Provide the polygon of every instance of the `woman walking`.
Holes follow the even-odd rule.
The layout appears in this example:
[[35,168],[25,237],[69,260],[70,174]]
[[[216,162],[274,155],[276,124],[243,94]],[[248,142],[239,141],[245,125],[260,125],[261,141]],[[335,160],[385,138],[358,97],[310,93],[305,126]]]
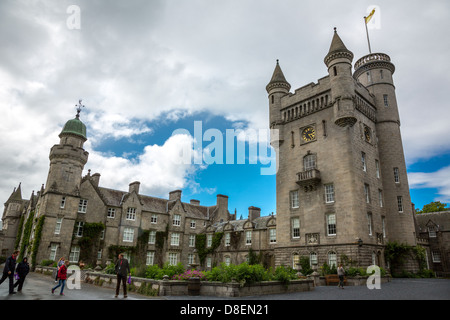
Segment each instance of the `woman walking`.
[[54,294],[55,289],[56,289],[61,286],[60,295],[64,295],[64,293],[63,293],[67,277],[67,268],[69,264],[69,261],[67,260],[64,265],[63,265],[59,268],[58,275],[59,283],[55,287],[51,289],[52,294]]
[[55,283],[58,282],[58,272],[61,266],[65,264],[65,258],[63,257],[61,257],[57,263],[57,266],[55,279]]

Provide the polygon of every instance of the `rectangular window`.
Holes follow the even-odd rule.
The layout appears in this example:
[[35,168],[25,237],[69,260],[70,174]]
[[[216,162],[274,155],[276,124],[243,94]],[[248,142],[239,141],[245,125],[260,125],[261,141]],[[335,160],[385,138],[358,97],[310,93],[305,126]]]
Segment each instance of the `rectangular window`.
[[299,218],[292,218],[291,222],[292,226],[292,238],[300,238],[300,223]]
[[62,222],[63,218],[57,218],[56,223],[54,234],[60,235],[58,234],[60,234]]
[[433,263],[440,263],[441,261],[441,256],[439,251],[432,251],[432,259]]
[[126,216],[126,220],[128,220],[135,221],[136,217],[136,208],[129,207],[127,210]]
[[368,227],[369,235],[372,236],[372,214],[370,213],[367,214],[368,223]]
[[269,228],[269,243],[271,244],[276,243],[276,230],[275,228],[271,228],[270,230]]
[[299,197],[298,190],[294,191],[290,191],[291,208],[299,208]]
[[57,260],[56,259],[57,250],[58,248],[58,244],[54,243],[52,243],[51,246],[49,259],[53,261]]
[[133,242],[134,238],[134,230],[135,229],[126,227],[127,228],[124,228],[123,238],[123,242]]
[[190,265],[195,263],[195,255],[191,253],[189,254],[188,255],[188,264],[190,264]]
[[196,236],[193,234],[192,233],[189,237],[189,247],[195,247],[195,240]]
[[231,244],[231,233],[227,232],[226,234],[225,232],[225,246],[230,246]]
[[209,256],[206,260],[206,262],[207,268],[211,268],[212,262],[211,258]]
[[206,246],[209,247],[213,246],[212,245],[213,234],[212,236],[212,234],[207,234],[207,242]]
[[247,232],[246,230],[246,245],[251,245],[252,241],[252,231],[248,230]]
[[173,220],[173,225],[176,226],[180,226],[181,224],[181,215],[175,214],[174,213]]
[[149,233],[149,242],[147,243],[151,244],[155,244],[156,240],[156,232],[155,230],[151,230]]
[[388,99],[388,95],[386,94],[384,94],[383,97],[384,106],[387,107],[389,106]]
[[310,266],[317,265],[318,261],[317,263],[317,254],[315,252],[311,252],[310,255]]
[[366,203],[370,203],[370,188],[368,184],[365,184],[364,187],[365,196],[366,200]]
[[79,203],[78,212],[81,213],[86,213],[88,200],[84,199],[80,199]]
[[149,221],[153,224],[156,224],[157,222],[157,214],[152,214],[151,217],[151,221]]
[[370,71],[366,73],[367,77],[367,80],[369,84],[372,82],[371,75]]
[[178,233],[172,233],[171,236],[171,245],[174,246],[179,246],[180,242],[180,234]]
[[75,229],[75,236],[78,237],[82,237],[83,234],[83,230],[84,222],[78,221],[80,222],[77,222]]
[[399,174],[399,170],[396,166],[394,169],[394,179],[395,183],[400,183]]
[[379,206],[382,207],[383,207],[383,194],[381,189],[378,190]]
[[328,214],[327,217],[327,234],[328,236],[332,236],[336,235],[336,218],[335,214]]
[[176,253],[169,253],[169,264],[172,265],[177,265],[178,261],[178,254]]
[[65,207],[66,197],[62,197],[60,205],[60,208],[63,209]]
[[190,228],[193,229],[197,228],[196,227],[196,220],[191,220],[190,224]]
[[365,172],[367,171],[366,160],[366,155],[363,151],[361,154],[361,158],[363,170]]
[[332,184],[328,184],[324,186],[325,190],[325,202],[328,203],[333,203],[335,201],[334,196],[334,185]]
[[436,238],[436,228],[433,226],[429,227],[428,228],[429,238]]
[[385,218],[383,215],[382,220],[382,232],[383,238],[386,238],[386,225]]
[[401,212],[403,212],[403,205],[402,196],[397,196],[398,211]]
[[146,265],[152,265],[154,264],[154,260],[155,252],[151,251],[149,251],[147,252],[146,261]]
[[115,208],[108,208],[107,217],[108,218],[113,218],[111,219],[115,218],[115,214],[116,210]]
[[380,79],[381,79],[385,78],[383,76],[383,70],[380,70]]
[[97,260],[101,260],[102,258],[102,249],[99,249],[97,253]]
[[376,170],[376,174],[377,178],[380,178],[380,170],[379,161],[377,160],[375,160]]
[[78,263],[79,259],[80,251],[80,247],[78,246],[72,246],[69,256],[69,261],[73,263]]

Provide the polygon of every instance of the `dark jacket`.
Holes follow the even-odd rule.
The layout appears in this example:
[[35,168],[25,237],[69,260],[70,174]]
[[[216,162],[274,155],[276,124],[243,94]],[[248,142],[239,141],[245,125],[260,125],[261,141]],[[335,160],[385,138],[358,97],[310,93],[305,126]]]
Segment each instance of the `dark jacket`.
[[26,276],[29,272],[30,268],[26,258],[24,258],[22,262],[20,262],[17,266],[16,271],[19,275],[21,278]]
[[115,271],[117,275],[120,275],[125,277],[130,273],[130,269],[128,260],[126,259],[118,259],[115,266]]
[[10,270],[12,275],[13,274],[15,270],[16,263],[16,259],[12,256],[11,256],[6,259],[6,260],[3,272],[7,274]]

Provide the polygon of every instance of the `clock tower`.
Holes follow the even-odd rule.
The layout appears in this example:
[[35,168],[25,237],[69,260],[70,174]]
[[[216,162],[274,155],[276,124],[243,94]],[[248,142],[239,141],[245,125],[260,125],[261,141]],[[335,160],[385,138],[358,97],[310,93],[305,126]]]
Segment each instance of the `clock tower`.
[[325,264],[337,266],[345,257],[359,266],[364,267],[374,264],[385,267],[384,246],[388,241],[397,241],[415,245],[414,225],[399,125],[399,119],[392,77],[394,66],[386,54],[371,54],[357,61],[353,72],[353,53],[347,48],[335,29],[329,50],[324,59],[328,74],[317,81],[298,88],[292,93],[278,61],[271,80],[266,88],[269,95],[270,126],[279,132],[271,142],[277,152],[278,168],[276,180],[277,222],[277,246],[275,250],[276,265],[289,265],[296,268],[300,256],[309,257],[311,264],[317,268]]

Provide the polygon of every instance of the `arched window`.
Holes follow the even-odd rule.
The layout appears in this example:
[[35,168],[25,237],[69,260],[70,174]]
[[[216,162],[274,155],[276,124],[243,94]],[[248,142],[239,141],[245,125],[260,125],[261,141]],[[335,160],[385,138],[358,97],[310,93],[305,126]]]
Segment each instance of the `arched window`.
[[317,265],[318,263],[317,257],[317,253],[315,252],[311,252],[310,255],[310,266],[312,267],[313,265]]
[[298,269],[298,263],[300,262],[299,258],[299,254],[297,253],[293,253],[292,258],[292,268],[294,269]]

